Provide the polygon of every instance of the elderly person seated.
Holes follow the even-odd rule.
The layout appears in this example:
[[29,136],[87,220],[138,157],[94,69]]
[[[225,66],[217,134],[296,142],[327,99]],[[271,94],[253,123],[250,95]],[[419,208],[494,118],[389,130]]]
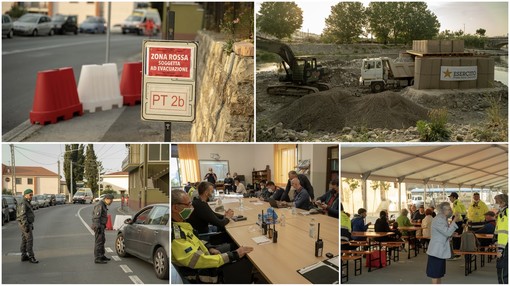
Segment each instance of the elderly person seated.
[[[399,227],[404,227],[413,226],[408,217],[409,212],[408,211],[407,209],[402,209],[399,217],[397,217],[396,222],[397,222]],[[402,232],[403,235],[407,235],[407,232],[405,231]]]

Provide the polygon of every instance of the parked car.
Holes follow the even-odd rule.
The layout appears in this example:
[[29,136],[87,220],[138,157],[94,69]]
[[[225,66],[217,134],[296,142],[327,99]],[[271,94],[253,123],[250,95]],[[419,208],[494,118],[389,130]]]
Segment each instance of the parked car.
[[103,195],[98,196],[100,197],[94,198],[94,202],[98,202],[100,200],[104,199],[104,198],[106,194],[101,194]]
[[55,194],[56,204],[64,204],[66,203],[66,199],[65,195],[61,194],[57,194],[56,196]]
[[14,33],[22,35],[30,35],[35,36],[42,35],[46,35],[52,36],[54,33],[53,26],[51,22],[51,18],[45,15],[41,14],[29,14],[24,15],[17,20],[13,24]]
[[121,257],[125,257],[129,255],[135,256],[145,261],[152,263],[156,276],[160,279],[168,279],[169,275],[169,216],[169,204],[153,204],[142,209],[131,218],[125,220],[123,225],[118,231],[115,246],[117,254]]
[[8,38],[12,38],[14,34],[13,23],[13,22],[10,16],[8,15],[2,15],[2,37],[5,36]]
[[106,31],[106,22],[104,18],[102,17],[89,17],[80,25],[79,30],[80,33],[105,33]]
[[38,198],[36,197],[38,196],[33,196],[31,201],[31,205],[34,211],[35,210],[36,210],[40,208],[40,203]]
[[77,203],[81,203],[83,204],[88,203],[92,203],[93,201],[93,196],[92,192],[90,188],[79,188],[73,197],[73,204]]
[[56,198],[54,194],[44,194],[44,195],[49,201],[49,206],[55,206],[56,204]]
[[39,204],[39,206],[45,208],[43,207],[48,207],[49,205],[49,199],[47,199],[45,195],[37,195],[33,197],[37,197]]
[[16,214],[17,208],[17,202],[15,198],[11,195],[2,195],[2,199],[3,197],[6,201],[8,205],[9,211],[9,217],[11,221],[16,219],[17,213]]
[[8,204],[5,198],[2,197],[2,226],[10,221],[10,217]]
[[411,204],[417,205],[416,206],[417,208],[422,205],[424,204],[423,196],[421,195],[413,195],[411,199]]
[[66,15],[56,14],[52,19],[52,23],[54,31],[59,34],[63,34],[67,32],[71,32],[77,35],[78,33],[77,16],[75,15]]

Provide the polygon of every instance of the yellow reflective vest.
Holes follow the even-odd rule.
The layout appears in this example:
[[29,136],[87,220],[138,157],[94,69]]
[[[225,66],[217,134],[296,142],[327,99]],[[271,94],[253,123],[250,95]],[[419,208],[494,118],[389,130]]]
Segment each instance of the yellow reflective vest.
[[473,222],[484,222],[485,218],[484,214],[489,211],[487,206],[483,201],[479,200],[478,202],[472,202],[469,206],[467,214],[468,221],[469,220]]
[[350,233],[351,231],[351,221],[349,217],[346,213],[342,211],[341,214],[341,228],[347,229]]
[[508,210],[506,206],[505,208],[498,213],[497,218],[497,222],[496,226],[495,233],[497,236],[497,245],[498,249],[503,250],[507,244],[508,242]]
[[465,215],[466,213],[466,209],[462,202],[458,199],[456,199],[453,203],[453,208],[452,206],[453,214],[457,217],[455,218],[460,218],[461,215]]
[[194,235],[192,225],[186,222],[176,222],[172,221],[172,242],[171,246],[172,256],[172,263],[173,263],[179,266],[183,266],[195,269],[216,268],[230,262],[229,255],[226,253],[211,255],[208,249],[200,239]]

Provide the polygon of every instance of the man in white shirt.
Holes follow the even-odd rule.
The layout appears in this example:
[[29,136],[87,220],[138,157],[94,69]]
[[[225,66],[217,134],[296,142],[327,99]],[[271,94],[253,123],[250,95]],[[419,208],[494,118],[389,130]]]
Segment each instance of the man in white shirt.
[[235,178],[234,181],[234,183],[236,187],[236,193],[239,194],[246,194],[247,192],[247,191],[244,185],[240,182],[238,178]]

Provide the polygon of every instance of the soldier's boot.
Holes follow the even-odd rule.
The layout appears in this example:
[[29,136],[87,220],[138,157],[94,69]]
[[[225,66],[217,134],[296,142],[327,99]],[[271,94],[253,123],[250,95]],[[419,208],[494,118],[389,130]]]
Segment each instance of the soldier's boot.
[[100,258],[96,258],[94,262],[97,264],[105,264],[108,262]]
[[109,261],[112,259],[105,256],[104,256],[100,258],[105,261]]
[[28,261],[30,259],[28,255],[26,253],[22,253],[21,258],[22,263],[24,261]]
[[31,263],[35,263],[33,264],[38,263],[40,262],[36,259],[36,258],[32,256],[32,257],[29,258],[29,262]]

